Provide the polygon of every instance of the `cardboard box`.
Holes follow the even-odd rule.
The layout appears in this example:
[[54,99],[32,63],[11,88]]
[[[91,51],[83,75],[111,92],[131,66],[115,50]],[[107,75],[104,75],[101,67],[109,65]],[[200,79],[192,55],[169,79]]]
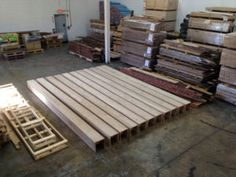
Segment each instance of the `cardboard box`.
[[191,28],[207,30],[219,32],[225,32],[227,33],[232,31],[233,29],[233,23],[230,21],[217,20],[201,18],[197,18],[191,17],[189,21],[189,28]]
[[163,22],[163,30],[169,32],[174,32],[175,30],[176,25],[176,21],[172,21],[168,22]]
[[226,83],[236,86],[236,69],[231,68],[223,66],[221,67],[220,76],[219,80]]
[[176,10],[178,7],[178,0],[145,0],[145,9],[158,10]]
[[234,68],[236,69],[236,52],[235,50],[223,49],[222,55],[221,58],[221,63],[220,63],[221,65],[229,67]]
[[[192,29],[188,29],[188,33],[187,38],[188,41],[197,42],[201,43],[214,45],[219,46],[223,46],[224,40],[226,34],[214,32],[207,31],[201,30]],[[235,43],[236,45],[236,40]]]
[[157,55],[158,51],[158,47],[153,47],[142,44],[137,43],[128,41],[123,41],[122,44],[122,51],[134,54],[142,57],[149,58],[149,59],[153,58],[155,59]]
[[227,34],[226,34],[224,39],[224,43],[223,46],[231,49],[236,49],[236,32],[231,33]]
[[145,10],[145,16],[156,18],[162,21],[176,21],[177,15],[177,11],[168,11],[152,10]]
[[165,32],[155,33],[143,31],[127,28],[125,28],[122,35],[122,39],[130,41],[148,45],[153,46],[153,45],[158,46],[166,39],[167,33]]

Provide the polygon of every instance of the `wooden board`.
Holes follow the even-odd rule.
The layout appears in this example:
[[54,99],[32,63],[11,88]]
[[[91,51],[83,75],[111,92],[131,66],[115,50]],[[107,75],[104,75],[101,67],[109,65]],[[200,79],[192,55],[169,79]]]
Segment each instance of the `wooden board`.
[[[92,68],[38,79],[34,81],[28,81],[29,88],[54,112],[90,146],[93,150],[97,149],[97,143],[102,146],[103,138],[110,145],[119,142],[123,138],[128,138],[158,123],[163,122],[168,119],[172,118],[187,109],[190,102],[147,84],[137,80],[109,67],[103,66]],[[87,125],[83,127],[86,121]],[[88,129],[95,129],[92,131]]]

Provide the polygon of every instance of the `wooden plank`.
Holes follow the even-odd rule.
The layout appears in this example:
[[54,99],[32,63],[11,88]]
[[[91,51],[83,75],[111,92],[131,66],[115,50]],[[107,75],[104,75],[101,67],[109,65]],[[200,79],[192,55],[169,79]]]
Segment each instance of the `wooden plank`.
[[171,99],[169,100],[173,103],[171,104],[190,104],[190,102],[186,100],[172,94],[163,90],[148,84],[139,80],[122,73],[116,70],[106,66],[99,66],[101,67],[97,67],[105,72],[110,71],[109,73],[114,76],[124,81],[129,83],[134,86],[155,96],[157,93],[163,95],[164,98],[165,96],[165,99]]
[[145,101],[145,103],[153,107],[154,110],[155,108],[162,113],[167,113],[171,110],[177,108],[165,102],[163,102],[163,100],[156,98],[148,93],[136,88],[136,87],[131,86],[131,85],[124,82],[104,72],[103,72],[97,68],[94,69],[90,69],[92,70],[96,73],[100,74],[103,77],[110,79],[111,82],[116,83],[117,88],[120,85],[126,89],[124,91],[128,92],[128,90],[130,94],[135,93],[137,93],[132,95],[136,97],[137,98],[141,98],[139,99]]
[[117,131],[119,132],[121,138],[122,135],[128,135],[128,129],[122,124],[115,119],[104,111],[91,102],[92,100],[89,101],[83,97],[79,94],[74,91],[63,83],[59,81],[53,77],[47,77],[46,79],[55,86],[68,95],[80,104],[82,105],[99,117],[99,118],[105,122]]
[[76,92],[78,93],[88,100],[92,100],[95,105],[96,105],[112,116],[117,120],[127,127],[131,130],[137,128],[137,123],[131,120],[127,117],[116,110],[112,107],[105,103],[101,100],[91,94],[87,91],[77,85],[68,79],[61,75],[57,75],[54,77],[58,79],[58,80],[66,85],[72,89]]
[[58,99],[63,100],[63,102],[79,115],[85,120],[94,128],[98,131],[105,137],[106,137],[106,141],[109,147],[110,144],[111,145],[112,142],[116,142],[119,140],[118,133],[118,132],[111,127],[99,118],[94,114],[85,108],[80,104],[75,101],[70,97],[56,87],[52,84],[50,84],[46,79],[40,78],[42,79],[37,79],[37,82],[41,84],[43,86],[49,91],[55,95]]
[[[83,82],[76,77],[76,73],[70,73],[72,74],[67,73],[65,74],[63,74],[63,76],[75,83],[75,84],[79,86],[101,100],[107,104],[111,106],[117,110],[139,125],[142,124],[143,124],[147,121],[146,120],[134,113],[125,107],[113,100],[107,96],[100,93],[100,92],[93,88],[88,85],[87,83]],[[75,75],[72,75],[73,74]]]
[[95,130],[80,117],[76,114],[63,103],[38,83],[32,80],[27,82],[28,88],[45,104],[72,130],[94,151],[97,151],[100,147],[104,147],[104,139],[102,135]]
[[[133,92],[124,87],[120,86],[112,81],[102,76],[95,72],[91,71],[91,69],[89,70],[82,70],[85,72],[79,72],[82,74],[87,77],[101,86],[102,86],[117,95],[139,107],[142,109],[147,111],[155,117],[157,117],[161,115],[161,111],[155,108],[157,105],[158,104],[154,104],[153,107],[152,107],[147,104],[145,104],[145,102],[143,99],[146,99],[140,95],[136,94]],[[148,102],[148,101],[152,102],[151,100],[145,101]]]

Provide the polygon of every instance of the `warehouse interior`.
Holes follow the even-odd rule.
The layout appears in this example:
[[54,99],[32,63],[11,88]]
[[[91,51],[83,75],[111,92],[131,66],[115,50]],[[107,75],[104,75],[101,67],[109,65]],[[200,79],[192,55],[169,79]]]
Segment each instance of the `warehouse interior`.
[[236,172],[236,53],[236,0],[202,0],[189,2],[188,0],[86,0],[0,0],[0,168],[0,177],[38,177],[42,176],[55,177],[203,177],[236,177]]

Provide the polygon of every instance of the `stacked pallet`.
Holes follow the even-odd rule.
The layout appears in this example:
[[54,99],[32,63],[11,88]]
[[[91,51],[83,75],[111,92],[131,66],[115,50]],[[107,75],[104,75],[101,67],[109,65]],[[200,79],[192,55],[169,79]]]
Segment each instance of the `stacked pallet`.
[[43,52],[44,50],[42,49],[41,40],[41,36],[39,32],[40,31],[33,31],[35,32],[26,33],[22,35],[22,36],[24,43],[27,55],[28,54],[39,54]]
[[97,34],[94,33],[89,36],[85,37],[80,40],[76,40],[69,43],[69,53],[75,55],[79,56],[79,57],[91,62],[96,62],[96,61],[100,62],[104,60],[104,39],[103,35]]
[[217,90],[217,97],[222,99],[235,105],[236,105],[236,58],[235,60],[236,52],[236,33],[231,33],[225,36],[224,44],[224,47],[228,47],[226,48],[224,48],[222,54],[221,58],[221,62],[220,64],[222,65],[219,79],[222,82],[218,85]]
[[[116,2],[110,2],[110,17],[111,25],[114,25],[118,26],[120,24],[120,20],[125,17],[130,15],[131,13],[131,11],[125,6],[120,3]],[[104,1],[100,1],[99,7],[100,11],[100,20],[104,20]]]
[[121,53],[122,49],[122,39],[123,27],[122,22],[118,27],[116,31],[113,32],[113,51],[120,53]]
[[122,35],[122,54],[121,61],[130,65],[138,67],[143,67],[152,68],[156,61],[156,56],[158,52],[158,48],[162,42],[163,42],[166,37],[166,32],[163,32],[163,24],[157,20],[151,18],[141,17],[132,17],[124,20],[124,29]]
[[0,52],[3,58],[9,60],[19,59],[23,59],[25,56],[25,50],[21,48],[21,46],[19,42],[19,35],[16,33],[8,33],[4,34],[0,34]]
[[33,93],[37,96],[54,112],[93,150],[96,151],[105,146],[110,146],[130,137],[153,126],[158,123],[163,123],[166,119],[171,120],[176,115],[187,110],[190,102],[162,90],[140,81],[107,66],[102,66],[58,75],[32,81],[28,81],[28,86]]
[[42,46],[44,49],[57,48],[62,47],[63,45],[63,36],[60,34],[45,33],[41,33],[42,38],[41,41]]
[[164,30],[168,32],[172,32],[175,31],[176,21],[177,16],[178,0],[145,0],[145,16],[146,16],[158,19],[163,22],[165,26]]
[[27,101],[22,97],[15,87],[11,84],[0,87],[0,96],[2,101],[0,105],[1,112],[11,126],[20,138],[24,144],[35,160],[37,160],[59,151],[67,147],[68,145],[68,141],[48,122],[46,118],[41,115],[36,109],[29,105]]
[[214,51],[195,44],[190,43],[176,40],[165,40],[165,43],[161,45],[160,52],[158,59],[158,63],[156,67],[157,71],[181,80],[190,84],[206,89],[206,91],[210,91],[215,92],[216,82],[214,81],[218,78],[219,70],[219,66],[220,54]]
[[223,46],[224,39],[225,35],[233,31],[234,23],[234,19],[235,21],[236,17],[234,14],[230,13],[207,12],[192,12],[190,16],[191,16],[189,22],[187,38],[188,41],[197,42],[210,45],[221,47]]

